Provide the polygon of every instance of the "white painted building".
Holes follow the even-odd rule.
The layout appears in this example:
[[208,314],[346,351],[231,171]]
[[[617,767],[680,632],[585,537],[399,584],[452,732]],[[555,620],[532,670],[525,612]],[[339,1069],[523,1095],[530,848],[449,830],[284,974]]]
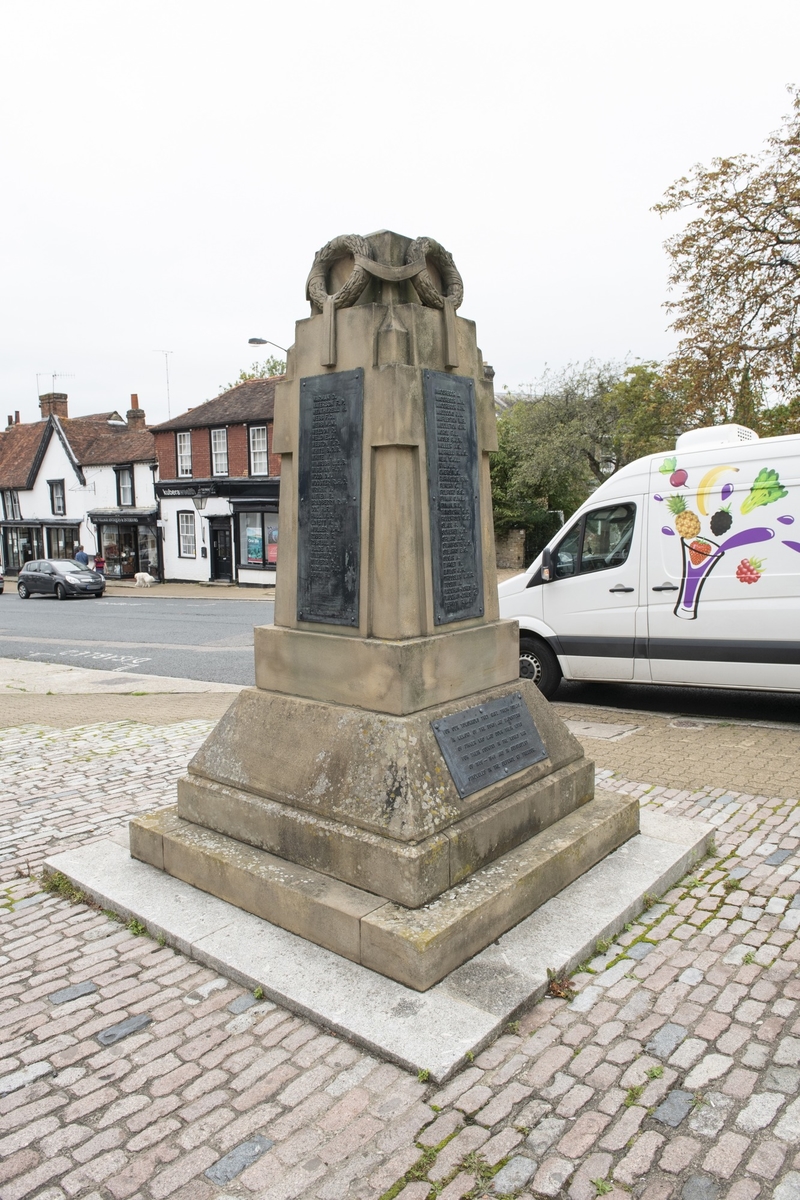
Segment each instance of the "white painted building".
[[57,392],[40,397],[41,421],[21,423],[17,412],[0,435],[0,495],[2,502],[0,541],[5,572],[15,574],[27,560],[49,557],[71,558],[81,543],[91,558],[104,557],[106,575],[111,578],[132,577],[136,571],[147,570],[156,577],[161,576],[155,488],[156,458],[152,434],[146,429],[144,415],[134,395],[125,420],[116,411],[75,418],[68,416],[68,396]]

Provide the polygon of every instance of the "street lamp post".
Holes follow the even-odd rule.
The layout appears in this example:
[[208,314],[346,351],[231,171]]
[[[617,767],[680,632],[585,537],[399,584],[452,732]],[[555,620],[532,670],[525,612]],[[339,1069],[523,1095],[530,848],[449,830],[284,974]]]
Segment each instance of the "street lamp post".
[[257,337],[252,337],[248,340],[248,344],[253,345],[264,345],[269,344],[280,350],[284,353],[288,353],[287,349],[277,344],[270,340]]

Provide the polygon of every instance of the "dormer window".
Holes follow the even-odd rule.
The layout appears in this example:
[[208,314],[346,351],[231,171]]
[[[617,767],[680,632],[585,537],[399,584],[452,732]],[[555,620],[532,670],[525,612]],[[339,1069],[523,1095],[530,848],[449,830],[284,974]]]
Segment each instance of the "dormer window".
[[47,481],[50,491],[51,513],[57,516],[61,516],[65,515],[65,497],[64,480],[59,480]]

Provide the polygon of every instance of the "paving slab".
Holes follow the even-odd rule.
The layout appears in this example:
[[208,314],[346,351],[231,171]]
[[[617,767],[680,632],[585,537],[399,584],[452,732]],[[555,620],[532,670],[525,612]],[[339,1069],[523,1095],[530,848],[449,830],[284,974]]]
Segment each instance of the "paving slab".
[[106,839],[48,858],[46,866],[65,875],[99,903],[126,918],[132,917],[192,958],[249,987],[261,987],[265,996],[412,1070],[426,1070],[435,1081],[445,1080],[489,1042],[519,1009],[546,993],[548,969],[569,971],[594,951],[597,941],[616,932],[642,909],[645,893],[662,894],[704,856],[713,828],[667,815],[642,813],[642,831],[481,953],[422,995],[133,859],[118,843]]

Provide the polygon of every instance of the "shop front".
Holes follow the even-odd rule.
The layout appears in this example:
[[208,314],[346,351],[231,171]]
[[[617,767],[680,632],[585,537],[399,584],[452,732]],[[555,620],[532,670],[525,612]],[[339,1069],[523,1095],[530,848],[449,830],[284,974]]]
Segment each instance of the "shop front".
[[80,526],[78,522],[65,523],[6,523],[2,527],[3,559],[5,570],[12,574],[18,572],[28,561],[45,558],[72,559],[80,541]]
[[95,525],[98,552],[105,560],[105,574],[108,578],[131,579],[139,572],[147,572],[156,579],[163,578],[160,566],[159,543],[156,509],[134,511],[123,510],[96,510],[87,514],[88,519]]

